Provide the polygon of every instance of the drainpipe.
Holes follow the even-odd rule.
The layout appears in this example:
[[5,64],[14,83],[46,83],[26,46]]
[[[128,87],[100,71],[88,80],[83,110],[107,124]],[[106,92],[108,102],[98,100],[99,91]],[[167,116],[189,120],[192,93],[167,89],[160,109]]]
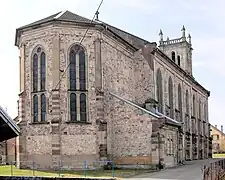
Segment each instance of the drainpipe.
[[179,164],[180,156],[180,141],[179,134],[179,130],[178,128],[177,135],[177,143],[178,141],[177,145],[178,143],[177,154],[177,164]]
[[17,157],[17,151],[16,153],[17,149],[16,144],[17,146],[16,141],[16,136],[15,138],[15,143],[14,141],[15,145],[14,149],[15,153],[14,151],[15,157],[14,159],[15,163],[16,165]]
[[159,169],[161,169],[160,165],[161,167],[161,160],[160,162],[161,157],[160,148],[161,148],[160,143],[160,133],[158,131],[157,135],[158,139],[158,150],[159,156],[157,157],[159,157],[158,161],[159,167]]
[[160,130],[161,130],[163,126],[161,125],[159,128],[159,132],[157,133],[158,141],[158,150],[159,156],[157,157],[159,157],[158,161],[159,165],[159,169],[163,169],[163,166],[161,160],[161,146],[160,142],[161,144],[160,135]]

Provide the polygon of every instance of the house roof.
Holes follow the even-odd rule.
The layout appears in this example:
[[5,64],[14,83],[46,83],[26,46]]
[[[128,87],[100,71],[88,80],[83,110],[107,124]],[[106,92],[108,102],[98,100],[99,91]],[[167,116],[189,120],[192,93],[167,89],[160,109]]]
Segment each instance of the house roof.
[[[128,44],[133,47],[136,51],[137,50],[141,49],[144,45],[148,44],[152,44],[154,48],[155,47],[156,47],[156,43],[154,42],[150,42],[139,37],[122,30],[115,27],[104,22],[100,21],[93,21],[93,23],[91,20],[73,13],[69,11],[62,11],[42,19],[16,29],[15,45],[19,46],[18,45],[18,38],[23,30],[29,28],[36,28],[46,23],[61,22],[68,22],[84,24],[89,24],[92,22],[93,26],[97,25],[101,25],[118,37],[124,42]],[[157,48],[154,49],[158,52],[163,56],[165,57],[175,66],[188,78],[195,84],[199,87],[210,96],[210,92],[207,90],[196,81],[193,77],[189,75],[181,68],[171,61],[169,57],[168,57],[162,52]]]
[[17,125],[9,115],[4,111],[2,107],[0,107],[0,142],[10,139],[19,135],[20,131],[19,127]]
[[217,132],[221,133],[221,135],[225,136],[225,133],[219,129],[215,126],[211,125],[211,128],[214,128]]

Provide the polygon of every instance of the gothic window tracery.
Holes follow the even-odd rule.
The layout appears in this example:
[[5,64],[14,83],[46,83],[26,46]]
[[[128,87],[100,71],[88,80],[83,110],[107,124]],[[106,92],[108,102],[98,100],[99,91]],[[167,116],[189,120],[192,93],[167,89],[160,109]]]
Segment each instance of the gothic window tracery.
[[85,51],[83,47],[77,44],[76,44],[71,47],[71,48],[69,52],[69,61],[70,65],[69,74],[69,89],[70,97],[69,95],[70,117],[70,121],[74,122],[78,121],[82,121],[83,122],[87,121],[87,59],[85,53]]
[[173,78],[169,77],[168,86],[169,101],[170,112],[169,115],[172,119],[174,117],[173,108],[173,84],[172,79]]
[[156,75],[156,85],[157,91],[158,107],[158,111],[161,113],[163,113],[163,95],[162,80],[162,75],[160,69],[158,69]]
[[46,89],[46,55],[44,49],[39,45],[33,50],[32,57],[32,91],[33,108],[32,110],[33,122],[37,123],[37,122],[41,121],[42,122],[46,121],[46,97],[45,93]]
[[176,55],[174,51],[172,51],[171,54],[172,60],[175,62]]
[[182,121],[182,97],[181,86],[179,83],[178,88],[178,107],[180,115],[179,119],[180,117],[180,121]]

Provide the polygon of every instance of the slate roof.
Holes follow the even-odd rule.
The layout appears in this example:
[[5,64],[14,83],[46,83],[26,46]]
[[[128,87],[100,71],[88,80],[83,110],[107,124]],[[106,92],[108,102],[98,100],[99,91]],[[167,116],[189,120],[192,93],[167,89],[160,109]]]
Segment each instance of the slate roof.
[[65,21],[78,22],[89,23],[92,21],[88,19],[73,13],[69,11],[61,11],[52,15],[42,19],[29,24],[21,27],[19,29],[18,27],[18,31],[20,29],[28,28],[33,26],[38,25],[52,21],[56,20],[61,21]]
[[[69,11],[61,11],[45,18],[34,22],[27,25],[21,27],[17,29],[16,40],[15,45],[17,41],[18,30],[19,31],[23,29],[33,27],[46,23],[56,21],[61,21],[79,23],[83,23],[90,24],[91,22],[91,20],[73,13]],[[133,46],[137,49],[143,48],[142,47],[146,44],[151,42],[149,42],[136,36],[126,32],[122,30],[110,25],[103,22],[98,21],[94,21],[91,23],[105,26],[115,34]]]
[[135,48],[140,49],[146,44],[151,43],[141,38],[129,33],[115,27],[111,25],[107,24],[103,22],[102,23],[106,25],[107,25],[108,28],[120,37],[134,46]]

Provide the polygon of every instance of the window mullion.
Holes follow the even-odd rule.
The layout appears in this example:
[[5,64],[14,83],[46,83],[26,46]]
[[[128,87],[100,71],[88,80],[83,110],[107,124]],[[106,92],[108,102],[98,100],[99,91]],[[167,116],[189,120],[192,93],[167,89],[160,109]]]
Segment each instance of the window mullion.
[[42,107],[41,100],[41,96],[38,95],[38,122],[41,122],[41,108],[42,110],[41,105]]
[[80,121],[80,92],[77,92],[76,94],[77,96],[76,103],[77,107],[76,105],[77,109],[76,108],[77,111],[77,121]]
[[38,55],[38,69],[37,67],[38,71],[38,78],[37,89],[38,87],[37,91],[40,91],[41,89],[41,84],[40,86],[41,82],[41,72],[40,74],[41,70],[41,57],[42,56]]
[[76,53],[76,84],[77,90],[80,90],[80,86],[79,73],[79,55],[80,54]]

